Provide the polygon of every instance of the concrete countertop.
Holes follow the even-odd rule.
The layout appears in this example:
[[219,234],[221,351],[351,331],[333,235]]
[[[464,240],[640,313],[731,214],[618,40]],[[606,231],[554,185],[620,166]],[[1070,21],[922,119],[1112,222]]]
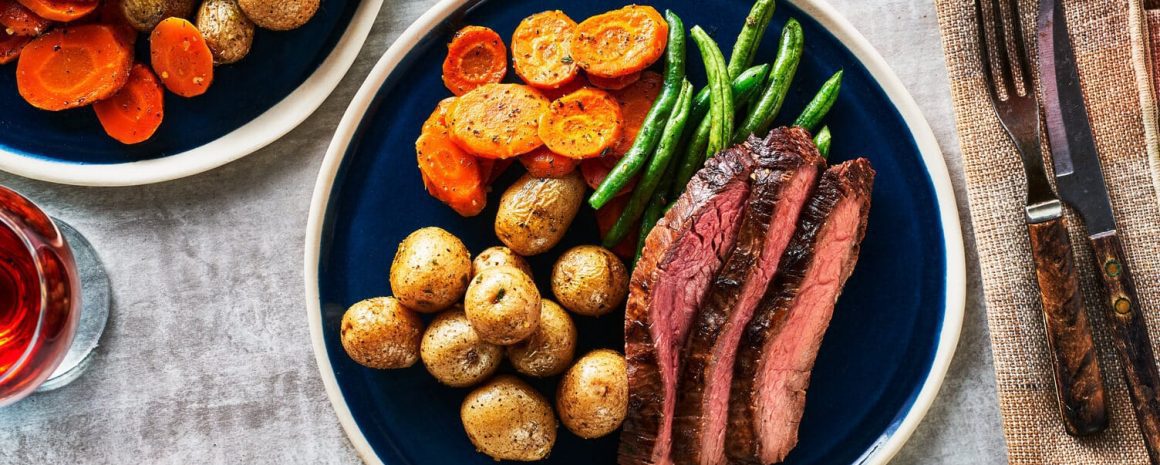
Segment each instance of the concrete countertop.
[[[306,122],[279,141],[239,161],[204,174],[159,185],[109,189],[57,186],[0,173],[0,183],[23,193],[87,235],[105,262],[112,281],[114,305],[108,330],[93,367],[80,380],[60,390],[32,396],[0,411],[0,464],[95,463],[204,463],[351,464],[359,462],[327,400],[311,349],[305,317],[301,262],[308,205],[318,168],[333,131],[355,91],[386,48],[434,0],[387,0],[356,63],[331,97]],[[980,287],[967,214],[959,151],[934,7],[928,0],[831,0],[882,54],[918,102],[940,142],[952,174],[966,231],[969,291],[964,329],[953,365],[934,407],[896,460],[896,464],[997,464],[1006,462]]]

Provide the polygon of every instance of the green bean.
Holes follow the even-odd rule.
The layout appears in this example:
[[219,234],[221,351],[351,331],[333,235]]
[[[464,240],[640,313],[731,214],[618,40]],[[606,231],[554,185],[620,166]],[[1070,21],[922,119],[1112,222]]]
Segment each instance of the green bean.
[[838,96],[844,71],[840,70],[826,81],[816,95],[809,103],[798,118],[794,121],[793,125],[802,127],[808,130],[813,131],[832,107]]
[[793,80],[802,55],[804,38],[801,26],[795,19],[791,18],[787,22],[782,31],[779,43],[778,53],[773,65],[770,77],[770,83],[763,94],[759,97],[757,103],[751,107],[746,118],[733,136],[734,141],[740,141],[752,134],[764,134],[769,128],[780,110]]
[[661,92],[650,108],[632,146],[613,168],[587,201],[595,209],[601,208],[617,194],[647,162],[649,156],[655,149],[666,121],[681,90],[685,74],[685,32],[682,20],[672,11],[666,10],[665,16],[669,26],[664,83]]
[[729,75],[731,79],[738,77],[742,71],[752,63],[765,31],[773,16],[776,6],[775,0],[757,0],[752,7],[733,47],[727,69]]
[[[697,171],[701,168],[708,157],[706,150],[708,142],[711,120],[705,114],[706,108],[698,115],[696,105],[700,102],[695,100],[693,110],[690,114],[690,122],[699,121],[696,127],[688,125],[692,130],[686,137],[687,141],[683,156],[676,166],[670,198],[675,200],[685,189],[686,185]],[[770,67],[767,63],[747,69],[732,82],[733,100],[735,105],[739,105],[744,100],[754,98],[761,90]],[[708,100],[708,87],[696,95],[699,101],[703,93]]]
[[828,126],[823,126],[814,138],[814,143],[823,159],[828,157],[832,139],[830,130]]
[[[771,64],[762,64],[748,68],[732,80],[732,91],[735,96],[734,101],[738,102],[758,94],[762,91],[766,77],[771,67]],[[699,121],[708,113],[710,104],[710,87],[705,87],[696,93],[690,115],[690,121]]]
[[712,120],[708,145],[706,149],[707,153],[715,153],[723,149],[730,141],[733,130],[734,105],[730,80],[728,76],[724,58],[718,46],[703,29],[695,25],[691,30],[691,35],[699,50],[704,61],[710,89],[710,114]]
[[672,161],[676,146],[679,142],[691,108],[693,94],[691,85],[685,80],[672,113],[666,123],[657,149],[633,191],[625,209],[604,238],[604,245],[610,248],[621,242],[640,217]]

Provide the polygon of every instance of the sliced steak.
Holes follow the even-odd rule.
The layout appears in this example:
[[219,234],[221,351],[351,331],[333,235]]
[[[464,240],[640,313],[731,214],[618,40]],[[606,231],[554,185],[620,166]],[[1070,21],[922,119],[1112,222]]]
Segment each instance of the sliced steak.
[[711,158],[689,183],[687,189],[647,236],[642,253],[631,278],[625,318],[625,353],[628,367],[629,405],[620,440],[618,462],[622,465],[670,465],[671,425],[676,398],[678,356],[690,323],[714,275],[733,246],[741,213],[750,192],[748,180],[754,165],[752,153],[743,144],[726,150]]
[[732,464],[770,464],[781,462],[796,444],[798,428],[804,408],[806,391],[817,353],[831,318],[835,303],[856,262],[867,222],[874,172],[867,159],[858,159],[831,167],[823,175],[814,195],[807,204],[795,233],[783,257],[778,275],[763,297],[743,334],[737,355],[729,402],[729,426],[727,436],[727,454]]
[[714,280],[695,319],[685,347],[673,426],[673,462],[679,465],[719,465],[725,463],[725,434],[728,415],[728,400],[735,356],[742,332],[778,268],[779,261],[794,232],[800,211],[812,192],[823,163],[807,132],[799,128],[775,129],[763,142],[752,138],[749,143],[756,154],[757,166],[750,178],[751,192],[738,233],[735,247]]

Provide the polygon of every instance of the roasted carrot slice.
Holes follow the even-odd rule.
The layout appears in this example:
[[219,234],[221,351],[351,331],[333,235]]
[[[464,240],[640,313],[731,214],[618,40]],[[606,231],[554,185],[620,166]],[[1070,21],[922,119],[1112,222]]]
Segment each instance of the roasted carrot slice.
[[66,22],[79,19],[93,11],[98,7],[100,2],[97,0],[17,0],[17,1],[40,17],[48,20]]
[[110,98],[96,102],[93,107],[100,122],[106,133],[113,138],[125,144],[134,144],[142,142],[150,138],[160,126],[164,113],[163,105],[164,93],[158,80],[151,70],[143,64],[137,64],[131,69],[129,80],[119,91]]
[[152,67],[156,71],[165,87],[175,94],[185,97],[194,97],[206,92],[213,80],[213,57],[202,35],[194,25],[182,18],[172,17],[164,19],[155,27],[150,37],[150,51]]
[[33,38],[29,36],[25,36],[0,34],[0,66],[13,61],[18,58],[22,50]]
[[620,156],[626,153],[632,145],[642,125],[649,110],[660,92],[663,82],[663,77],[653,71],[644,71],[639,80],[624,89],[612,93],[621,106],[622,118],[622,137],[608,152],[612,155]]
[[558,88],[577,77],[578,69],[570,54],[570,43],[576,23],[560,10],[551,10],[531,15],[522,20],[513,34],[512,43],[513,65],[516,73],[528,84],[537,88],[550,89]]
[[51,22],[37,15],[21,4],[14,0],[0,0],[0,26],[4,26],[0,33],[7,35],[36,36],[44,32],[50,26]]
[[546,147],[541,147],[529,153],[520,156],[519,160],[531,176],[539,178],[561,178],[571,173],[576,169],[580,162],[579,160],[554,153]]
[[549,102],[542,94],[528,86],[516,84],[486,84],[457,98],[447,117],[452,139],[467,152],[484,158],[509,158],[529,152],[543,144],[538,133],[541,115],[547,111]]
[[452,142],[447,129],[436,127],[422,133],[416,142],[416,151],[419,168],[426,188],[429,194],[446,204],[462,216],[468,217],[478,215],[486,205],[485,179],[476,158],[461,149]]
[[[621,157],[608,155],[603,157],[586,159],[581,161],[580,166],[581,174],[590,188],[595,189],[601,184]],[[619,197],[632,192],[638,182],[639,177],[634,177],[615,195]]]
[[424,132],[438,128],[449,129],[446,118],[450,108],[456,99],[455,97],[449,97],[442,100],[437,104],[436,108],[424,123],[420,130]]
[[639,80],[643,74],[641,71],[623,76],[612,78],[606,78],[595,75],[591,75],[587,78],[591,84],[597,87],[608,90],[621,90],[631,85]]
[[17,66],[17,84],[19,93],[24,99],[37,108],[54,111],[83,106],[112,96],[127,82],[132,63],[132,53],[117,37],[112,27],[96,24],[55,29],[34,39],[22,50]]
[[[613,199],[603,207],[595,211],[597,224],[601,237],[605,236],[622,214],[630,198],[629,196],[622,196]],[[630,260],[634,258],[639,235],[639,225],[634,225],[631,232],[618,244],[610,250],[623,259]],[[585,160],[586,163],[594,160]]]
[[643,70],[658,60],[663,53],[667,44],[668,24],[656,9],[650,6],[631,5],[591,17],[577,25],[571,46],[572,56],[578,65],[589,74],[604,77],[620,77]]
[[621,110],[616,100],[605,91],[591,88],[584,88],[552,102],[548,110],[540,119],[539,134],[545,145],[555,153],[577,159],[596,157],[617,142],[621,136]]
[[456,32],[448,46],[448,52],[442,67],[444,85],[455,95],[462,95],[484,84],[499,83],[506,74],[506,48],[502,39],[493,29],[480,26],[467,26]]

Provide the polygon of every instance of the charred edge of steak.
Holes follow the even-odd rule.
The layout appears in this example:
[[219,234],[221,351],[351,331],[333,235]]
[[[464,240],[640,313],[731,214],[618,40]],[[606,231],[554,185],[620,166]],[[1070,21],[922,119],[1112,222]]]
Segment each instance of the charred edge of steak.
[[628,370],[629,404],[619,443],[618,463],[622,465],[638,465],[664,463],[667,459],[669,443],[658,444],[658,436],[666,436],[665,403],[675,403],[675,399],[667,399],[658,351],[653,337],[654,325],[649,312],[654,284],[658,277],[657,271],[662,261],[672,260],[669,251],[675,240],[686,234],[699,217],[709,211],[713,198],[749,175],[753,166],[752,154],[739,150],[726,150],[708,161],[690,182],[685,193],[681,195],[646,238],[641,257],[632,275],[625,317],[625,351]]
[[[857,159],[830,168],[824,173],[814,196],[808,203],[801,216],[797,231],[783,257],[779,272],[743,333],[736,359],[729,403],[729,421],[726,439],[726,450],[730,465],[764,465],[760,459],[761,445],[757,421],[759,421],[757,381],[766,343],[781,332],[788,316],[787,311],[813,259],[818,235],[841,200],[850,198],[861,204],[861,218],[856,237],[843,268],[842,285],[848,277],[858,256],[865,232],[874,172],[867,160]],[[800,411],[795,414],[800,418]]]
[[[823,161],[817,153],[808,134],[803,129],[775,129],[764,141],[751,136],[745,144],[754,154],[758,166],[751,176],[751,194],[736,240],[736,245],[713,282],[701,306],[684,348],[681,376],[678,386],[678,397],[673,427],[673,462],[680,465],[689,465],[717,461],[722,457],[702,457],[707,453],[717,456],[720,452],[703,450],[707,434],[719,434],[723,424],[725,412],[711,412],[705,395],[711,383],[728,381],[711,379],[714,366],[719,363],[729,363],[733,360],[716,360],[715,346],[724,343],[720,339],[739,302],[741,293],[750,279],[756,279],[757,267],[762,266],[762,257],[775,209],[791,207],[783,204],[783,193],[804,169],[818,170]],[[745,321],[733,323],[744,325]]]

